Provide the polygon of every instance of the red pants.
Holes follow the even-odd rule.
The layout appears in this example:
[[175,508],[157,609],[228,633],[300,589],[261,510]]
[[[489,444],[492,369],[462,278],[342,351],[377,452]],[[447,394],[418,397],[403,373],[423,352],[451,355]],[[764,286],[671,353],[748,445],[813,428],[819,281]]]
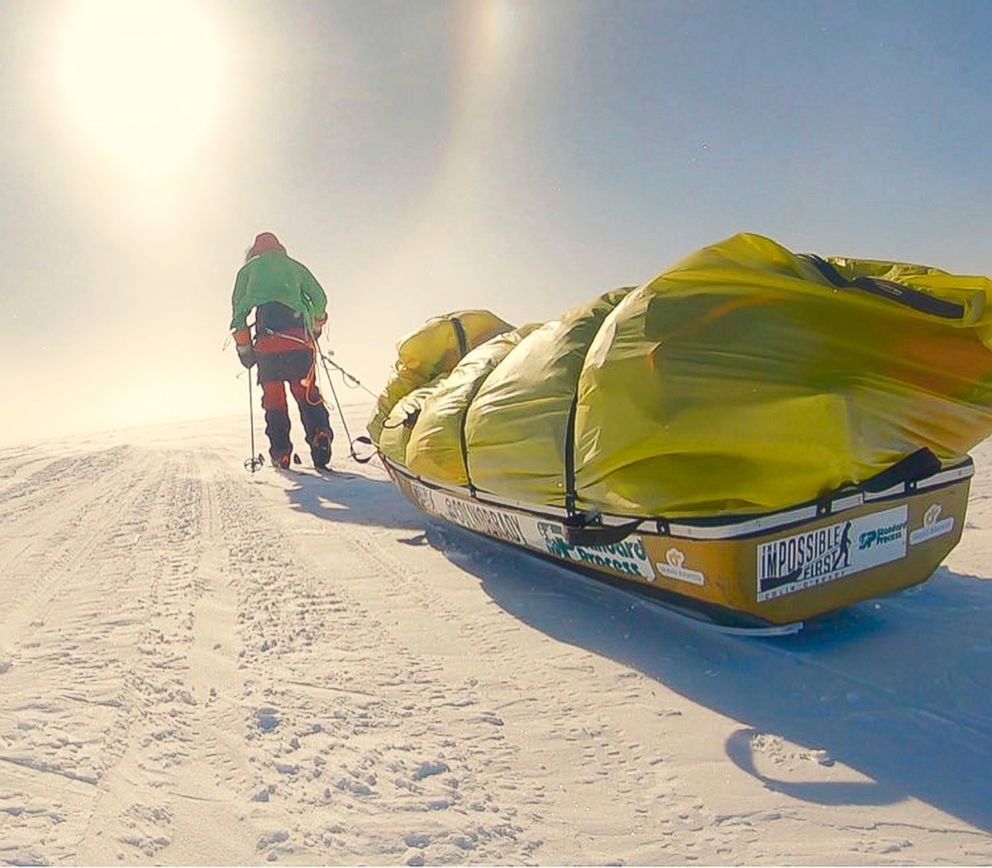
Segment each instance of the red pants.
[[300,379],[272,380],[262,383],[262,405],[265,412],[266,431],[270,444],[270,455],[276,460],[291,453],[290,424],[285,387],[287,382],[298,406],[305,433],[305,438],[315,462],[325,467],[330,454],[330,445],[333,435],[329,421],[327,409],[323,402],[316,383],[311,383],[308,389]]
[[[288,408],[285,387],[286,381],[281,381],[262,382],[262,406],[264,410],[281,410],[285,412]],[[312,384],[309,393],[309,402],[306,388],[301,381],[297,380],[288,381],[292,394],[301,410],[311,404],[321,406],[321,396],[316,384]]]

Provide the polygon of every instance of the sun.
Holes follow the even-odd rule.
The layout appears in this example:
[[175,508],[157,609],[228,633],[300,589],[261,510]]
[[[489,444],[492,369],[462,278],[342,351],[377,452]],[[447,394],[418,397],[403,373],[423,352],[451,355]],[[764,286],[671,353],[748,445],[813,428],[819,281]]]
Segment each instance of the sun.
[[148,178],[168,177],[189,162],[216,126],[225,84],[224,46],[204,4],[195,0],[77,0],[69,9],[58,44],[56,70],[58,85],[65,108],[85,142],[103,153],[120,169]]

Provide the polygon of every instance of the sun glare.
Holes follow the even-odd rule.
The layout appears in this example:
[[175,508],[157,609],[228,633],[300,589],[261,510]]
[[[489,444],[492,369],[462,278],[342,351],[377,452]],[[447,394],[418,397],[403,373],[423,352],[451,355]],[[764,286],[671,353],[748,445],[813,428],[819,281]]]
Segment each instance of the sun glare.
[[58,48],[57,67],[58,84],[67,110],[86,141],[109,157],[120,168],[145,179],[164,179],[188,163],[206,139],[217,120],[224,84],[223,48],[215,25],[202,5],[191,0],[79,0],[70,7]]

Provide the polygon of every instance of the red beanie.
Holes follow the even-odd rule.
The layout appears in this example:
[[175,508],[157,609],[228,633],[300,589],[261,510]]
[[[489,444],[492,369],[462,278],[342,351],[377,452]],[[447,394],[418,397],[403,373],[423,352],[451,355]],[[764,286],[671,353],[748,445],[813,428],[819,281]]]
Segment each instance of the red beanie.
[[248,250],[246,256],[246,261],[254,257],[265,253],[278,251],[284,253],[286,252],[285,248],[274,234],[269,232],[264,232],[257,235],[252,246]]

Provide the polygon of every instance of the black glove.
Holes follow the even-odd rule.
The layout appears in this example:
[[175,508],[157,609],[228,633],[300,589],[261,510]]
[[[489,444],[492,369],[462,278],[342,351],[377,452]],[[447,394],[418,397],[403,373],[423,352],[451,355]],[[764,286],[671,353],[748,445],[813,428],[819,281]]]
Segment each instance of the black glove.
[[249,369],[255,365],[257,360],[255,351],[253,345],[249,344],[237,345],[237,351],[240,362],[245,368]]

